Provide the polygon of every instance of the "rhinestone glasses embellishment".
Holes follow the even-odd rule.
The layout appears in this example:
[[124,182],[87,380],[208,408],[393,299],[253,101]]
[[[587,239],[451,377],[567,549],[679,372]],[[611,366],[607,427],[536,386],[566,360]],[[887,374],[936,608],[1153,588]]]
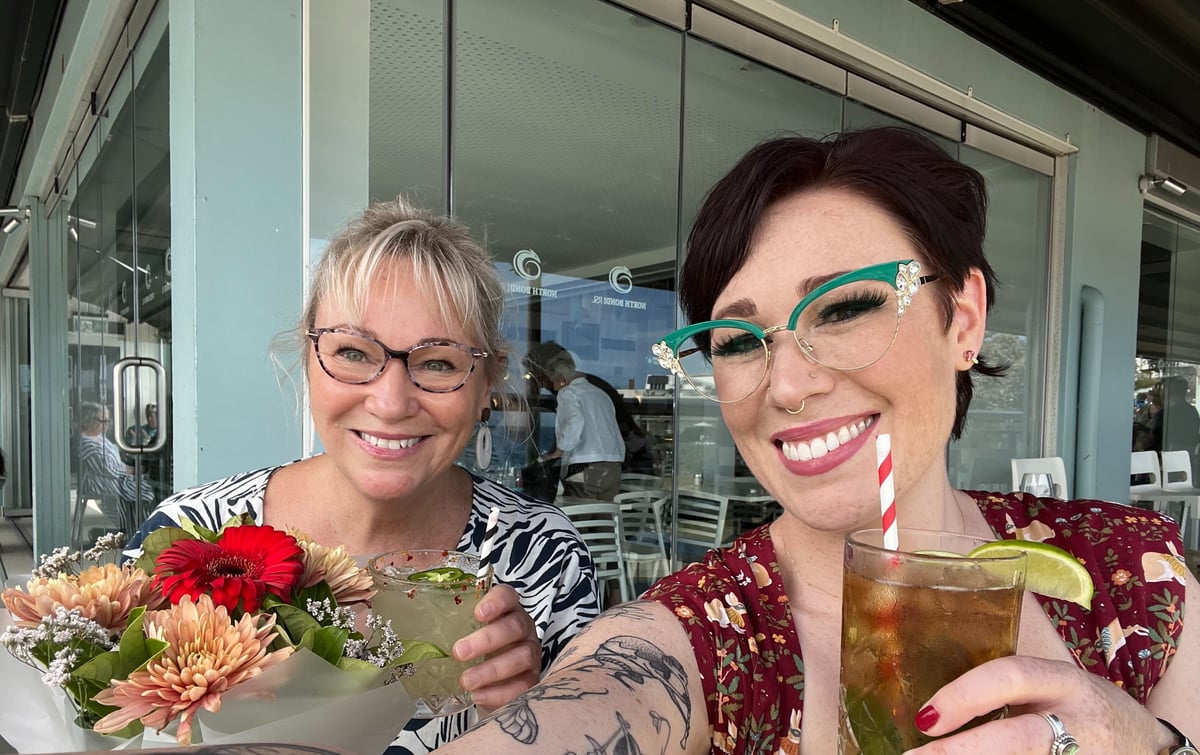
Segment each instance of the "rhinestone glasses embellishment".
[[920,274],[921,266],[919,262],[913,261],[906,265],[902,264],[898,266],[898,271],[896,279],[896,287],[898,299],[898,315],[902,315],[907,307],[911,305],[912,297],[918,290],[920,286]]
[[665,341],[660,341],[652,346],[652,353],[658,360],[660,366],[672,372],[674,375],[682,377],[684,373],[671,347],[667,345]]

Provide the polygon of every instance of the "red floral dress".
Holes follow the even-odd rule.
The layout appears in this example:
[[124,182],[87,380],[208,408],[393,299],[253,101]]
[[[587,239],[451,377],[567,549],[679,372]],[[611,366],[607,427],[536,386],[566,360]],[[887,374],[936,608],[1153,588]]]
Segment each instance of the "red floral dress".
[[[970,493],[997,537],[1049,542],[1072,552],[1090,572],[1097,587],[1091,609],[1036,596],[1080,667],[1112,681],[1143,704],[1173,657],[1182,628],[1186,568],[1178,526],[1170,519],[1140,508],[1092,500],[1064,501],[1021,494]],[[799,754],[803,714],[804,664],[776,556],[765,524],[743,535],[728,548],[709,552],[704,560],[658,582],[644,596],[673,610],[689,635],[702,678],[712,739],[712,753]]]

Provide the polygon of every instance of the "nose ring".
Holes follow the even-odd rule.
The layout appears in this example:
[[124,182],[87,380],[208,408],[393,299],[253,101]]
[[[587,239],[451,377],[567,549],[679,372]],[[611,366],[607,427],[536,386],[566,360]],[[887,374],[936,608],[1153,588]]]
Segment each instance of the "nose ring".
[[811,379],[815,379],[817,378],[817,374],[814,372],[809,372],[809,376]]
[[791,415],[797,415],[803,412],[805,407],[805,401],[803,398],[800,408],[796,410],[784,407],[786,412]]

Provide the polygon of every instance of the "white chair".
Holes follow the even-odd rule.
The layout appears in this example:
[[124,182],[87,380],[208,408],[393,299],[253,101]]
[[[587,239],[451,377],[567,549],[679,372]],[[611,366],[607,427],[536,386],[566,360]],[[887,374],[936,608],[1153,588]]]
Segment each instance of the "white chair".
[[622,603],[632,598],[629,580],[625,568],[622,514],[618,503],[580,500],[581,499],[560,499],[560,507],[576,528],[587,546],[594,565],[597,581],[603,586],[610,579],[618,580]]
[[703,491],[690,490],[685,492],[681,490],[678,494],[675,516],[675,545],[688,545],[705,550],[722,547],[731,543],[735,534],[727,527],[728,519],[729,499],[725,496]]
[[1064,461],[1060,456],[1048,457],[1018,458],[1011,459],[1012,491],[1019,491],[1021,487],[1021,482],[1025,474],[1048,474],[1055,488],[1053,497],[1070,500]]
[[[1190,460],[1182,459],[1186,464],[1186,475],[1183,480],[1171,483],[1172,487],[1165,483],[1158,455],[1152,451],[1139,451],[1131,453],[1131,470],[1130,501],[1135,502],[1146,502],[1151,504],[1155,511],[1166,514],[1169,502],[1182,502],[1184,508],[1179,519],[1181,534],[1186,548],[1195,547],[1196,534],[1189,526],[1200,508],[1200,491],[1191,486]],[[1187,456],[1186,452],[1167,452],[1163,455],[1171,454],[1172,472],[1184,470],[1174,468],[1180,458],[1177,453]],[[1131,482],[1134,476],[1146,478],[1136,483]]]
[[638,591],[633,581],[640,573],[642,564],[650,564],[651,570],[649,578],[651,582],[669,573],[670,569],[663,534],[663,509],[669,498],[668,493],[650,490],[639,490],[620,493],[614,499],[622,512],[623,554],[631,591],[636,595]]
[[[1193,484],[1190,454],[1185,449],[1176,451],[1163,451],[1161,455],[1161,485],[1166,494],[1176,496],[1173,500],[1181,500],[1184,505],[1181,518],[1181,525],[1194,542],[1197,537],[1197,520],[1200,515],[1200,490]],[[1186,547],[1194,549],[1195,545],[1185,536],[1185,543],[1190,543]]]

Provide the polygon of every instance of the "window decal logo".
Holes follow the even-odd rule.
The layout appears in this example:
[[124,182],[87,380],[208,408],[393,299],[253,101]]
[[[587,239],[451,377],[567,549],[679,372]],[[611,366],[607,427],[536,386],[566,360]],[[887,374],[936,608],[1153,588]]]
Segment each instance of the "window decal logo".
[[512,262],[513,269],[516,274],[525,280],[532,281],[537,279],[541,276],[542,270],[540,258],[533,250],[526,249],[518,251],[514,256]]

